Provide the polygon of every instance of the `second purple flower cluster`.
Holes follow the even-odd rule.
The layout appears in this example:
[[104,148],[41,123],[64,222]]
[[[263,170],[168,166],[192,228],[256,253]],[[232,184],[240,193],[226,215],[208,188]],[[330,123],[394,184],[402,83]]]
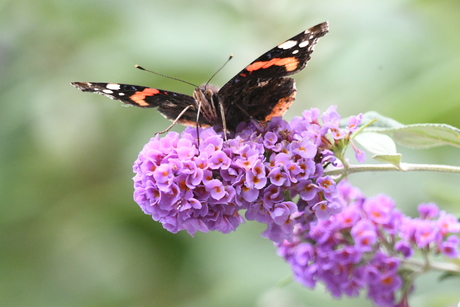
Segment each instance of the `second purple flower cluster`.
[[294,241],[286,241],[278,245],[278,252],[291,266],[295,280],[307,287],[314,288],[317,282],[322,282],[334,297],[347,296],[358,296],[362,291],[367,290],[367,295],[377,306],[407,306],[407,298],[415,277],[433,264],[421,262],[412,258],[415,251],[421,251],[425,259],[439,254],[454,259],[459,256],[459,238],[456,234],[460,233],[460,222],[452,215],[438,209],[435,204],[421,204],[418,209],[420,217],[414,218],[406,216],[396,208],[392,198],[382,194],[368,199],[356,188],[345,182],[338,184],[338,191],[346,206],[339,214],[332,216],[327,220],[322,220],[301,224],[296,224]]

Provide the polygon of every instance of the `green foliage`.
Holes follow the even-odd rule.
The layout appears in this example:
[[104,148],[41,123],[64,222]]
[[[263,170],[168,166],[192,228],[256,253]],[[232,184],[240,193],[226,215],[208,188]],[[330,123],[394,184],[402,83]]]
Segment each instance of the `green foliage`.
[[[390,118],[385,117],[375,112],[370,112],[363,115],[363,123],[373,120],[376,120],[366,131],[374,131],[388,135],[399,144],[406,147],[416,149],[423,149],[436,147],[446,145],[460,147],[460,129],[446,124],[429,124],[431,123],[420,124],[404,125]],[[377,143],[388,144],[382,139],[374,139],[380,137],[378,134],[372,134],[372,136],[368,138],[370,142],[373,137],[376,144]]]
[[[258,225],[248,225],[231,235],[211,234],[191,238],[185,234],[171,235],[144,215],[132,200],[131,166],[141,148],[153,134],[170,124],[154,111],[126,108],[101,96],[82,94],[70,85],[70,81],[102,81],[131,83],[191,94],[193,89],[186,85],[135,70],[135,63],[195,83],[204,83],[231,53],[236,56],[212,82],[221,85],[248,63],[279,42],[317,23],[328,20],[332,31],[319,43],[308,67],[297,76],[297,101],[286,116],[290,118],[313,105],[324,111],[329,104],[338,104],[340,114],[354,114],[372,109],[405,123],[422,122],[444,122],[458,127],[459,102],[459,5],[457,1],[370,1],[228,1],[224,0],[120,1],[7,0],[0,3],[0,191],[2,197],[0,221],[0,302],[5,306],[269,306],[273,291],[269,289],[290,272],[288,266],[274,254],[274,246],[259,237]],[[334,300],[319,291],[310,291],[293,284],[275,296],[292,306],[369,306],[366,300]],[[415,138],[458,146],[457,132],[447,126],[411,125],[387,133],[408,145]],[[399,177],[388,181],[364,179],[360,188],[368,193],[389,189],[398,202],[408,194],[411,198],[406,209],[421,201],[432,200],[429,188],[420,193],[406,187],[399,191],[406,179]],[[450,306],[458,302],[458,284],[446,282],[440,287],[431,278],[421,283],[422,294],[414,300],[424,302],[423,295],[429,296],[433,303],[417,306],[436,306],[435,297],[451,298]],[[442,190],[449,178],[430,176],[410,185],[422,187],[437,181],[436,195],[449,195],[458,205],[459,195]],[[435,163],[458,164],[458,153],[444,149],[419,158]]]

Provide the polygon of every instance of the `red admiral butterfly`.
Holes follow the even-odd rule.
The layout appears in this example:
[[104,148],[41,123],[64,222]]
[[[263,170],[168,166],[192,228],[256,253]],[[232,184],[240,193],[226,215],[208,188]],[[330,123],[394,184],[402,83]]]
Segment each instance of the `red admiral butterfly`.
[[100,94],[127,104],[145,108],[158,108],[158,111],[168,119],[187,125],[195,126],[198,120],[200,126],[223,126],[233,132],[238,124],[251,118],[260,121],[267,121],[276,116],[282,116],[294,101],[296,92],[294,79],[285,77],[301,71],[306,65],[318,40],[328,32],[328,23],[324,22],[306,30],[275,47],[262,55],[246,67],[223,86],[220,90],[213,86],[205,84],[195,89],[192,96],[148,87],[133,85],[111,83],[73,82],[71,84],[82,91]]

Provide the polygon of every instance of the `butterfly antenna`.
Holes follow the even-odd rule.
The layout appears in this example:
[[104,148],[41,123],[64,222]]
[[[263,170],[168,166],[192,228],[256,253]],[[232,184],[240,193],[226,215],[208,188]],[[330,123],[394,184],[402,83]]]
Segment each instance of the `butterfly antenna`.
[[230,55],[229,57],[221,67],[213,74],[205,84],[205,86],[207,86],[211,80],[215,77],[216,74],[220,72],[233,57],[233,55]]
[[152,73],[163,77],[178,81],[194,86],[196,89],[198,86],[194,84],[178,78],[173,77],[159,73],[155,72],[156,71],[149,70],[144,68],[139,65],[135,65],[135,68]]

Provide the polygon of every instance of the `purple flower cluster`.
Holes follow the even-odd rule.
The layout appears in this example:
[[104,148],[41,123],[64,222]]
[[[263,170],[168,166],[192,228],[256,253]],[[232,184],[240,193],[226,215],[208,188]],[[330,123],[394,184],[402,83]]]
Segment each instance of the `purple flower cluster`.
[[262,235],[275,242],[292,239],[294,225],[303,211],[305,217],[313,215],[323,220],[341,211],[342,202],[338,195],[335,182],[328,176],[323,176],[324,165],[336,163],[336,159],[331,150],[336,142],[349,138],[350,134],[355,131],[361,120],[360,116],[350,118],[348,127],[339,128],[340,117],[333,106],[321,116],[322,124],[320,124],[320,110],[314,109],[304,112],[302,117],[295,117],[290,124],[280,118],[275,118],[267,123],[254,122],[241,124],[234,135],[227,141],[212,128],[202,129],[188,128],[181,134],[172,132],[161,138],[153,137],[140,153],[134,164],[134,198],[144,212],[152,216],[155,221],[159,221],[166,229],[174,233],[185,230],[192,235],[198,231],[204,232],[215,230],[227,233],[236,229],[245,220],[241,214],[245,211],[245,218],[267,224],[267,229]]
[[460,241],[458,236],[452,234],[460,232],[460,224],[457,218],[451,214],[448,214],[444,211],[439,211],[438,207],[432,203],[428,203],[419,205],[418,209],[420,217],[413,219],[408,217],[404,217],[400,227],[400,234],[401,240],[395,244],[395,250],[399,251],[407,258],[413,255],[415,249],[421,250],[425,253],[430,253],[442,254],[447,257],[451,258],[455,258],[459,257],[459,245]]
[[[404,305],[408,293],[404,291],[411,287],[402,288],[404,284],[411,285],[411,280],[407,280],[408,271],[413,272],[413,267],[405,266],[406,261],[412,256],[415,250],[422,250],[426,257],[430,254],[440,254],[453,258],[459,256],[459,238],[452,234],[460,232],[460,224],[454,216],[438,210],[435,204],[423,204],[419,206],[420,218],[411,218],[403,215],[388,196],[380,195],[370,198],[365,198],[358,189],[342,181],[337,187],[340,197],[346,205],[342,211],[326,220],[320,220],[308,223],[297,223],[294,232],[294,240],[290,242],[286,241],[278,246],[278,253],[291,265],[295,280],[308,287],[313,288],[317,282],[323,282],[334,297],[346,296],[357,296],[361,290],[367,290],[367,295],[377,306],[395,306],[396,292],[401,289],[400,305]],[[424,269],[422,264],[420,270]]]

